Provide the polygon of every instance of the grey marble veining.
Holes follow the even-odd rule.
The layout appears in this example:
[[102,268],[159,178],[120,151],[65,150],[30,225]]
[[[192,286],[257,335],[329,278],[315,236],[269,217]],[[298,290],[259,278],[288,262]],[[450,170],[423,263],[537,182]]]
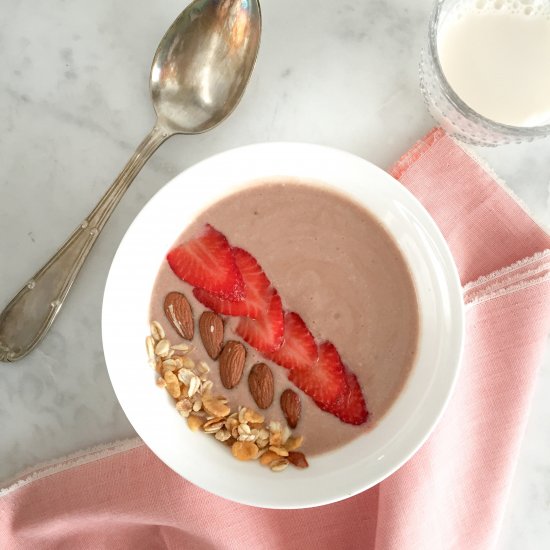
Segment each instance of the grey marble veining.
[[[100,312],[103,288],[112,257],[128,225],[147,200],[172,177],[190,165],[217,152],[247,143],[282,140],[315,142],[346,149],[386,168],[433,125],[418,90],[418,57],[425,37],[431,2],[396,0],[309,2],[302,0],[263,0],[263,40],[257,66],[243,100],[231,118],[213,131],[200,136],[178,136],[165,143],[137,178],[102,235],[51,333],[31,356],[13,365],[0,365],[0,480],[5,480],[23,468],[91,445],[133,435],[132,429],[118,405],[105,369],[100,336]],[[84,218],[154,122],[147,84],[150,61],[163,32],[183,7],[182,2],[133,0],[63,1],[2,0],[0,23],[0,48],[4,55],[0,80],[0,307],[8,300]],[[550,468],[547,420],[550,416],[550,353],[544,363],[499,545],[504,549],[550,547]],[[539,219],[550,221],[550,139],[530,144],[478,150]]]

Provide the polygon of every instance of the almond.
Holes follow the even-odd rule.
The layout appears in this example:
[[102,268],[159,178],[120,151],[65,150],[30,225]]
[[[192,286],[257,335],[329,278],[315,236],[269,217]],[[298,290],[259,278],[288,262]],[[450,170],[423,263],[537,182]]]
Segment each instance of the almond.
[[223,386],[228,389],[235,387],[239,382],[243,373],[246,357],[246,349],[242,343],[235,341],[228,341],[225,345],[220,355],[219,360],[220,376]]
[[224,327],[221,317],[212,311],[204,311],[199,320],[199,330],[203,344],[209,356],[213,359],[217,359],[223,347]]
[[182,294],[178,292],[170,292],[166,297],[164,303],[164,308],[165,314],[168,319],[179,335],[185,339],[192,340],[194,335],[194,321],[191,307],[186,297]]
[[307,468],[309,465],[306,458],[304,454],[300,452],[296,452],[292,451],[291,453],[290,451],[287,458],[290,463],[299,468]]
[[294,429],[297,425],[301,414],[301,404],[299,396],[292,389],[286,389],[282,394],[280,400],[280,405],[289,426]]
[[271,370],[265,363],[257,363],[251,368],[248,378],[249,389],[252,396],[259,408],[264,409],[268,408],[272,404],[274,393],[274,378]]

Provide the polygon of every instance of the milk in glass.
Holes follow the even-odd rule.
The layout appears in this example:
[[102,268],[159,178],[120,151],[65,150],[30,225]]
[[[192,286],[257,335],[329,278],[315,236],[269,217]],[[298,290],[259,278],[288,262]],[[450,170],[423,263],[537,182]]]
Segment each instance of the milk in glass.
[[515,126],[535,126],[550,124],[550,2],[531,0],[464,0],[455,5],[442,23],[438,35],[438,53],[443,72],[451,87],[470,108],[485,117],[500,123]]

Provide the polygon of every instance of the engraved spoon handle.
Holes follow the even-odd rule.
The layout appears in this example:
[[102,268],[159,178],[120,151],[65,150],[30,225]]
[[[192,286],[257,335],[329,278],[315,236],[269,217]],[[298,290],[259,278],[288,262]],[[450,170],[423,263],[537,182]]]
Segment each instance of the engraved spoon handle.
[[55,254],[18,293],[0,314],[0,361],[13,362],[25,356],[39,343],[51,326],[80,270],[102,229],[124,194],[138,173],[157,148],[172,134],[156,125],[140,144],[126,165],[89,215]]

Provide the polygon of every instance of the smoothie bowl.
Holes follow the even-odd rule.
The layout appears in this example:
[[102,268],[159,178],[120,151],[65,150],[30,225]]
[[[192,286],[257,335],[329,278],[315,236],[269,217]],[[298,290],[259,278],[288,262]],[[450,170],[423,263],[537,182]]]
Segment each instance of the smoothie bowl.
[[369,488],[396,470],[420,447],[440,417],[456,379],[462,347],[463,313],[460,283],[447,244],[426,211],[397,181],[365,160],[337,150],[307,144],[260,144],[228,151],[200,163],[176,177],[151,199],[129,228],[113,260],[104,296],[102,327],[106,361],[115,392],[129,420],[151,450],[173,470],[205,490],[238,502],[271,508],[301,508],[337,501]]

